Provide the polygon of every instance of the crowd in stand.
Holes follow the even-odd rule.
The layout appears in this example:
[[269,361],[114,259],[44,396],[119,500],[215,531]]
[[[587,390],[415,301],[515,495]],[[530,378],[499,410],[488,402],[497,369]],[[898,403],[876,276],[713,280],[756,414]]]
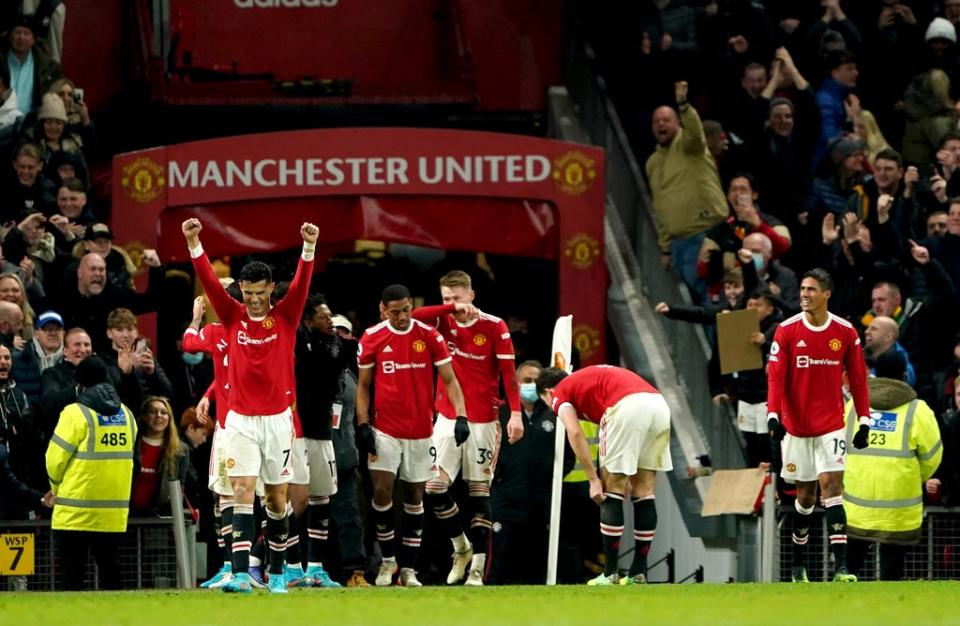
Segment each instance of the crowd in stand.
[[[649,0],[627,9],[628,15],[603,14],[596,28],[617,24],[624,38],[593,38],[638,156],[645,159],[664,266],[671,267],[688,285],[695,305],[659,303],[658,312],[675,319],[713,325],[716,313],[743,308],[756,309],[761,329],[753,339],[767,353],[778,322],[799,312],[798,276],[815,266],[829,270],[835,284],[829,310],[853,323],[860,332],[868,365],[888,350],[898,351],[908,359],[908,382],[938,414],[945,443],[945,463],[927,486],[928,501],[955,505],[960,497],[958,432],[956,423],[960,328],[957,304],[960,291],[960,47],[960,2],[903,0],[847,1]],[[711,365],[713,394],[718,401],[734,401],[752,464],[769,459],[765,422],[766,379],[761,370],[720,377],[715,358]]]

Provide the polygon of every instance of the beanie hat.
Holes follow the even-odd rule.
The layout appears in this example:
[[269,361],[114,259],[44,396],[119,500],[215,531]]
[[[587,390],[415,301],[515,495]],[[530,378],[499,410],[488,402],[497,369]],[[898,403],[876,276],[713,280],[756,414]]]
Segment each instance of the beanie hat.
[[856,152],[864,149],[864,145],[861,140],[854,138],[836,138],[828,144],[828,152],[834,163],[838,165],[843,162],[846,158],[850,156]]
[[84,388],[88,388],[107,381],[107,371],[105,362],[98,355],[91,355],[82,360],[78,365],[75,372],[74,377],[76,383]]
[[942,17],[936,17],[931,22],[926,30],[925,41],[929,41],[937,39],[942,39],[947,40],[955,44],[957,43],[957,35],[955,26],[948,20]]
[[60,96],[56,94],[47,93],[43,95],[42,104],[37,117],[38,120],[52,119],[61,121],[67,123],[67,115],[65,106]]

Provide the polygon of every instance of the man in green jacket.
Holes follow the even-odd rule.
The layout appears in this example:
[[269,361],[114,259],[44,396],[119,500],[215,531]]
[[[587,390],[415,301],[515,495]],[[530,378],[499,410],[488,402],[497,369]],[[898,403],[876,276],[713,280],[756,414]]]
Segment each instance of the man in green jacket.
[[868,381],[871,415],[869,447],[858,450],[850,445],[857,420],[851,403],[847,402],[847,467],[844,476],[843,498],[847,516],[848,566],[851,573],[858,575],[872,543],[878,543],[881,580],[899,580],[903,578],[904,560],[908,545],[916,543],[920,539],[923,513],[922,492],[924,482],[931,477],[941,462],[942,444],[937,420],[933,412],[904,381],[906,376],[906,361],[900,353],[890,350],[879,355],[875,362],[876,377]]
[[676,82],[675,87],[676,109],[669,106],[660,107],[654,111],[652,127],[658,146],[646,163],[646,175],[652,198],[659,238],[663,267],[671,264],[698,297],[703,301],[706,291],[705,285],[697,273],[697,259],[706,231],[727,216],[728,211],[715,160],[708,150],[702,124],[698,113],[687,101],[687,82]]

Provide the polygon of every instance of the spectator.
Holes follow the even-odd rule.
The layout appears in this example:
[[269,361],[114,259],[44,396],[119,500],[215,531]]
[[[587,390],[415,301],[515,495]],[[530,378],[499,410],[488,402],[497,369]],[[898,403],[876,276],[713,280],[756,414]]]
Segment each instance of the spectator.
[[137,318],[128,308],[118,308],[108,313],[106,335],[111,344],[111,350],[104,350],[101,355],[108,367],[108,380],[117,390],[122,400],[126,404],[127,399],[139,405],[142,399],[149,396],[168,398],[172,396],[174,391],[169,379],[154,356],[147,338],[139,336]]
[[64,329],[62,317],[54,311],[45,311],[38,316],[36,322],[36,331],[32,339],[27,342],[21,350],[15,350],[13,356],[13,377],[16,381],[18,388],[22,390],[31,406],[40,406],[40,399],[42,375],[44,371],[58,364],[63,359],[64,343]]
[[[40,484],[44,475],[42,471],[37,475],[39,469],[35,460],[40,457],[41,451],[34,426],[32,410],[25,396],[12,377],[12,359],[11,348],[0,344],[0,449],[9,454],[5,460],[13,473],[22,480],[30,484]],[[0,519],[25,519],[27,510],[35,508],[36,500],[24,510],[0,498]]]
[[863,42],[863,37],[853,20],[849,19],[842,7],[840,0],[821,0],[820,4],[823,8],[823,12],[819,20],[815,20],[810,26],[807,35],[808,46],[818,48],[820,61],[829,65],[829,58],[831,54],[842,52],[859,50]]
[[906,351],[898,342],[899,334],[899,328],[896,321],[889,317],[883,316],[875,316],[864,332],[864,353],[867,359],[867,363],[871,366],[870,373],[875,375],[875,364],[881,355],[891,350],[900,354],[904,359],[905,367],[906,383],[912,387],[916,386],[916,374]]
[[53,155],[64,151],[82,157],[82,140],[66,130],[67,114],[63,101],[57,94],[47,93],[43,97],[41,107],[37,115],[37,120],[35,128],[31,129],[28,136],[43,150],[44,161],[48,164]]
[[45,230],[47,219],[42,213],[33,213],[22,217],[16,228],[10,230],[4,242],[7,253],[7,257],[18,262],[15,270],[28,287],[27,296],[34,303],[39,305],[45,297],[43,283],[46,276],[57,275],[62,271],[64,256],[58,252],[55,236]]
[[855,187],[863,183],[864,163],[863,143],[857,138],[844,138],[831,141],[828,150],[828,155],[819,169],[820,175],[814,179],[811,192],[806,202],[806,212],[800,215],[802,224],[820,224],[826,212],[832,213],[838,217],[846,212],[849,198]]
[[172,409],[166,398],[152,396],[145,399],[138,414],[138,429],[133,451],[133,481],[130,499],[130,512],[132,516],[151,517],[167,511],[170,505],[170,481],[179,480],[181,485],[185,484],[189,465],[187,446],[183,445],[172,417]]
[[25,210],[30,213],[39,212],[49,216],[54,212],[56,190],[52,182],[43,175],[43,153],[39,147],[30,143],[25,143],[18,148],[14,154],[13,167],[1,183],[7,198],[0,215],[4,222],[16,220]]
[[[958,78],[957,55],[957,31],[954,25],[944,18],[933,18],[927,28],[925,35],[925,45],[922,56],[924,63],[923,69],[937,68],[945,71],[949,77],[954,90],[960,87],[957,82]],[[957,96],[956,92],[950,95]]]
[[[133,447],[137,431],[133,416],[127,407],[123,406],[112,387],[106,381],[106,367],[98,357],[92,356],[83,360],[76,369],[76,401],[65,407],[57,422],[56,429],[46,453],[46,465],[56,503],[51,524],[59,557],[60,589],[79,590],[83,588],[89,552],[93,553],[100,579],[99,588],[115,590],[121,588],[120,566],[118,552],[126,531],[131,487]],[[84,456],[77,455],[82,446]]]
[[[756,176],[757,190],[767,212],[775,216],[791,228],[797,223],[797,215],[803,211],[811,183],[810,164],[817,138],[818,126],[817,110],[810,85],[796,67],[791,56],[784,48],[779,48],[773,64],[772,77],[762,95],[766,104],[765,125],[761,142],[750,147],[751,170]],[[792,99],[774,97],[776,90],[793,84]]]
[[[939,466],[943,453],[940,434],[934,413],[904,380],[906,368],[901,354],[888,351],[878,359],[876,365],[877,377],[868,380],[871,415],[870,447],[861,449],[849,446],[843,487],[849,540],[848,564],[851,574],[859,574],[871,542],[878,544],[880,565],[878,578],[882,580],[899,580],[903,578],[907,546],[920,540],[923,514],[922,496],[924,484]],[[855,414],[851,401],[846,405],[848,441],[852,436]]]
[[21,480],[15,473],[9,462],[9,453],[6,446],[0,445],[0,495],[3,495],[0,499],[0,520],[19,519],[9,512],[15,507],[21,510],[41,510],[41,507],[48,509],[52,508],[55,500],[51,492],[44,494],[32,488]]
[[154,250],[144,252],[144,263],[151,268],[147,292],[141,293],[131,290],[121,290],[108,281],[106,264],[103,258],[94,252],[82,256],[72,281],[69,271],[62,284],[51,299],[55,304],[57,310],[63,312],[67,327],[82,325],[94,334],[93,340],[97,350],[102,351],[109,347],[106,336],[106,319],[109,312],[118,308],[126,308],[137,314],[155,310],[164,279],[164,272]]
[[[83,192],[89,187],[89,176],[86,164],[81,155],[63,151],[52,154],[44,170],[45,175],[56,183],[59,189],[63,183],[76,179],[81,183],[77,190]],[[94,221],[93,215],[91,211],[90,216],[90,222]],[[61,210],[58,192],[58,206]]]
[[24,115],[20,110],[16,92],[11,88],[9,65],[0,62],[0,146],[10,145],[18,131]]
[[819,139],[814,152],[813,163],[814,170],[829,152],[828,144],[833,140],[842,137],[850,116],[848,109],[859,108],[859,101],[852,91],[857,85],[858,70],[855,54],[846,50],[829,54],[826,60],[827,77],[823,82],[816,94],[816,101],[821,120],[821,130]]
[[72,328],[65,333],[63,359],[55,365],[44,370],[41,380],[41,396],[38,429],[44,441],[48,441],[56,426],[60,411],[77,399],[77,383],[75,379],[76,369],[80,362],[92,354],[91,340],[87,332],[81,328]]
[[914,188],[919,178],[918,168],[910,166],[904,171],[903,160],[898,152],[888,148],[879,153],[874,164],[874,176],[868,178],[860,185],[855,186],[847,204],[848,210],[854,213],[870,230],[871,240],[876,247],[878,256],[885,259],[903,257],[905,242],[914,236],[913,227],[919,208],[914,197]]
[[63,35],[65,23],[66,6],[62,0],[22,0],[22,2],[16,2],[20,13],[31,17],[34,24],[36,24],[37,36],[45,41],[50,51],[51,57],[58,63],[62,61],[63,47]]
[[768,83],[768,76],[766,67],[754,61],[746,64],[743,69],[739,84],[728,104],[728,109],[722,119],[724,126],[746,144],[747,148],[752,148],[760,143],[763,129],[762,121],[766,115],[768,107],[767,99],[762,96]]
[[951,91],[950,77],[943,71],[935,68],[913,78],[907,90],[904,100],[906,126],[903,142],[903,158],[909,163],[917,165],[926,165],[934,162],[938,148],[943,138],[951,131],[956,130],[957,124],[953,101],[950,95]]
[[956,370],[954,370],[954,377],[950,379],[952,390],[946,408],[941,412],[938,421],[943,442],[943,462],[932,477],[924,484],[925,498],[930,504],[941,504],[945,506],[955,506],[960,498],[960,376],[956,376]]
[[78,140],[82,148],[82,154],[89,163],[96,155],[97,139],[95,129],[82,90],[77,89],[73,81],[67,78],[63,78],[52,83],[47,92],[59,95],[64,103],[67,115],[67,122],[65,130]]
[[8,35],[6,59],[11,77],[11,85],[18,95],[19,110],[26,115],[39,105],[42,95],[54,81],[62,77],[61,67],[42,46],[37,45],[35,30],[37,26],[31,16],[21,15]]
[[938,237],[943,237],[948,231],[948,217],[946,211],[935,211],[927,217],[926,224],[926,234],[928,238]]
[[[705,297],[705,287],[696,270],[697,258],[706,230],[724,218],[727,212],[714,161],[707,148],[699,116],[696,111],[687,101],[687,83],[678,81],[675,86],[675,95],[680,117],[674,109],[664,106],[657,109],[653,117],[653,131],[658,143],[657,149],[647,160],[646,173],[650,186],[659,234],[659,242],[664,266],[670,263],[700,300]],[[682,117],[683,129],[679,126]]]
[[938,261],[948,273],[955,288],[960,286],[960,197],[950,201],[947,219],[947,232],[941,236],[929,238],[921,242],[923,246],[928,248],[932,257]]
[[960,0],[943,0],[942,7],[943,17],[952,24],[953,24],[955,28],[960,25]]
[[85,229],[83,239],[74,245],[73,255],[78,259],[82,258],[85,254],[96,253],[106,261],[108,282],[120,292],[134,290],[133,278],[137,270],[136,266],[130,256],[122,247],[113,245],[114,236],[108,225],[101,223],[93,223]]
[[0,273],[0,301],[7,302],[15,305],[19,308],[21,313],[19,321],[23,324],[29,325],[29,328],[23,328],[16,334],[26,341],[33,337],[34,311],[29,301],[23,297],[25,289],[23,283],[17,273]]
[[8,347],[11,351],[15,348],[20,349],[24,342],[21,336],[23,325],[23,316],[21,310],[15,305],[9,302],[0,300],[0,344]]
[[707,231],[699,253],[698,264],[698,274],[705,281],[709,288],[721,280],[725,272],[736,265],[736,252],[743,247],[743,239],[751,233],[757,232],[765,234],[772,244],[771,258],[781,258],[791,246],[790,233],[780,221],[760,211],[757,205],[757,194],[753,187],[753,180],[750,175],[741,173],[732,179],[728,188],[727,201],[730,207],[730,213],[727,218]]
[[743,274],[744,290],[749,294],[759,286],[766,286],[776,298],[776,307],[782,311],[786,318],[800,311],[799,283],[795,272],[772,258],[772,243],[764,233],[756,232],[747,236],[743,242],[743,247],[737,253]]

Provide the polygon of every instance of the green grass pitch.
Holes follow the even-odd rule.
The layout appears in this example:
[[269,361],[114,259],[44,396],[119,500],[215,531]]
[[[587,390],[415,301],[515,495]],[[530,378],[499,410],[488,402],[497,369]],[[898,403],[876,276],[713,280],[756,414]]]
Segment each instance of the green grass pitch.
[[568,587],[521,587],[390,589],[295,590],[286,595],[271,595],[261,592],[251,595],[233,596],[211,591],[164,591],[72,594],[62,593],[0,593],[0,623],[21,626],[70,626],[86,624],[197,626],[207,625],[246,626],[254,624],[293,626],[333,625],[438,626],[447,624],[496,626],[516,623],[525,626],[581,624],[608,626],[759,624],[766,626],[793,624],[851,626],[867,624],[926,626],[936,624],[960,624],[960,582],[909,582],[901,583],[811,584],[656,585],[608,588]]

